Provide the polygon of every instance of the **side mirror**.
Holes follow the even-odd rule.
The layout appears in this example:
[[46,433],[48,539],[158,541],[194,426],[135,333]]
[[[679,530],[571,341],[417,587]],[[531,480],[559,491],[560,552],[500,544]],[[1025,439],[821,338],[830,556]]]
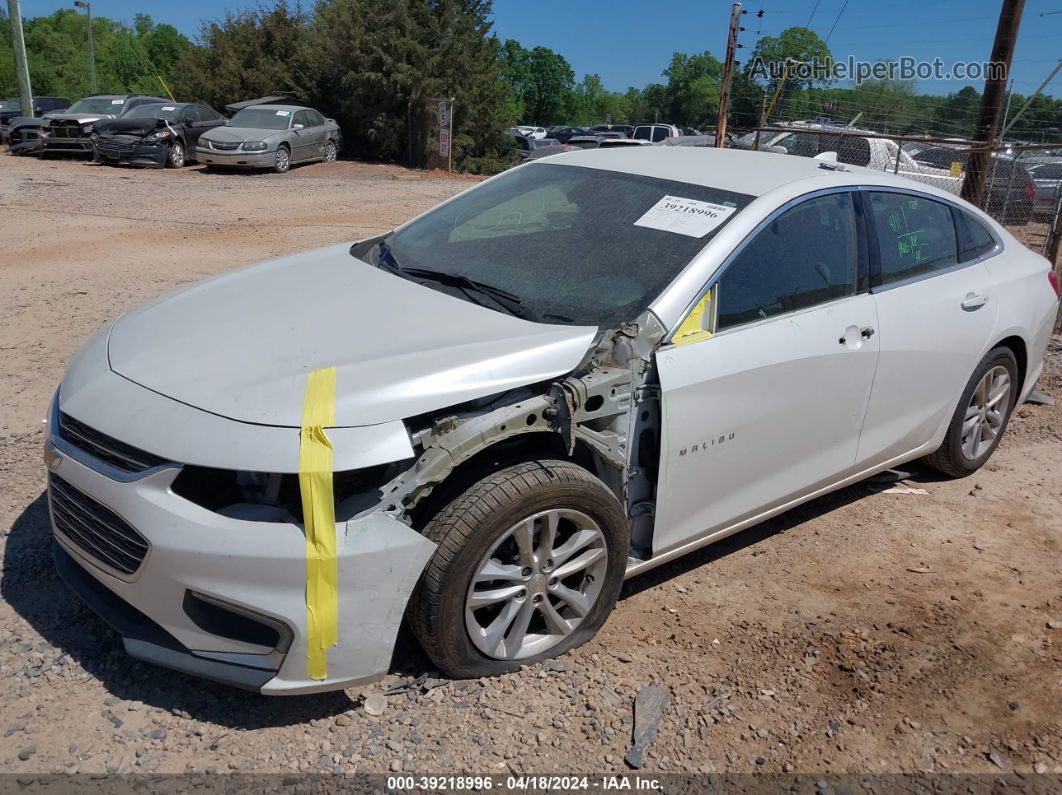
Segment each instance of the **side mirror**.
[[302,124],[297,123],[293,125],[293,129],[298,130],[300,130],[304,128],[304,124]]

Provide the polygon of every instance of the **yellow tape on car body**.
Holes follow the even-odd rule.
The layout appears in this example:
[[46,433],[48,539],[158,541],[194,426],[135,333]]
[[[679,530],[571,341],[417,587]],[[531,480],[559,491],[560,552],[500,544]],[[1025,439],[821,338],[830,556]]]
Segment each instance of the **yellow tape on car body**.
[[306,545],[307,665],[309,678],[321,680],[327,678],[327,649],[338,642],[338,573],[336,528],[333,489],[333,448],[323,428],[335,425],[336,369],[332,367],[312,371],[308,377],[300,436],[299,477]]
[[692,309],[671,338],[671,342],[677,346],[685,345],[705,339],[710,339],[713,335],[704,328],[706,316],[710,309],[712,293],[708,291]]

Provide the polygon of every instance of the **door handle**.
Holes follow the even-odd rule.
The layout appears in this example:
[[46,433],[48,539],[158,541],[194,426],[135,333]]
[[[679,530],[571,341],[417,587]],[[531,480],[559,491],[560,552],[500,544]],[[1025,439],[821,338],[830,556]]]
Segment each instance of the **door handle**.
[[973,311],[982,307],[988,302],[989,298],[987,295],[970,292],[964,298],[961,303],[961,308],[965,311]]
[[[839,344],[843,345],[847,344],[849,335],[854,337],[857,330],[862,340],[869,340],[875,333],[875,328],[867,326],[857,328],[855,325],[847,327],[845,334],[839,338]],[[859,341],[855,341],[855,345],[858,347]]]

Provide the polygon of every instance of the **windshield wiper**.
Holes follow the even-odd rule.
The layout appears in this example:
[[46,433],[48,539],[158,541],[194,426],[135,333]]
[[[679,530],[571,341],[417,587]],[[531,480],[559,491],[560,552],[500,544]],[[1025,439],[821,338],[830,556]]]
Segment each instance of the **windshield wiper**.
[[513,315],[522,319],[535,320],[533,314],[524,306],[521,298],[501,288],[478,281],[463,275],[414,267],[404,267],[399,265],[386,242],[382,240],[377,245],[379,266],[393,273],[420,281],[430,281],[459,289],[470,300],[480,305],[485,305],[481,299],[486,298],[496,306]]

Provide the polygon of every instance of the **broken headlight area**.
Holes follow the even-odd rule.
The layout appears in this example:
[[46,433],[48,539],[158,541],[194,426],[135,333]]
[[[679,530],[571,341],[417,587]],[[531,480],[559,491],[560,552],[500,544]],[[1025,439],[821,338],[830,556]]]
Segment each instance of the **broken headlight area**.
[[162,130],[158,130],[149,134],[143,138],[143,142],[148,143],[159,143],[167,140],[172,137],[172,133],[167,128]]
[[[299,475],[292,473],[269,473],[220,469],[191,465],[186,465],[170,487],[174,493],[202,507],[227,517],[247,521],[287,523],[301,523],[303,518]],[[384,497],[383,487],[413,463],[413,458],[402,461],[354,470],[335,472],[333,476],[333,489],[336,521],[345,521],[380,502]]]

